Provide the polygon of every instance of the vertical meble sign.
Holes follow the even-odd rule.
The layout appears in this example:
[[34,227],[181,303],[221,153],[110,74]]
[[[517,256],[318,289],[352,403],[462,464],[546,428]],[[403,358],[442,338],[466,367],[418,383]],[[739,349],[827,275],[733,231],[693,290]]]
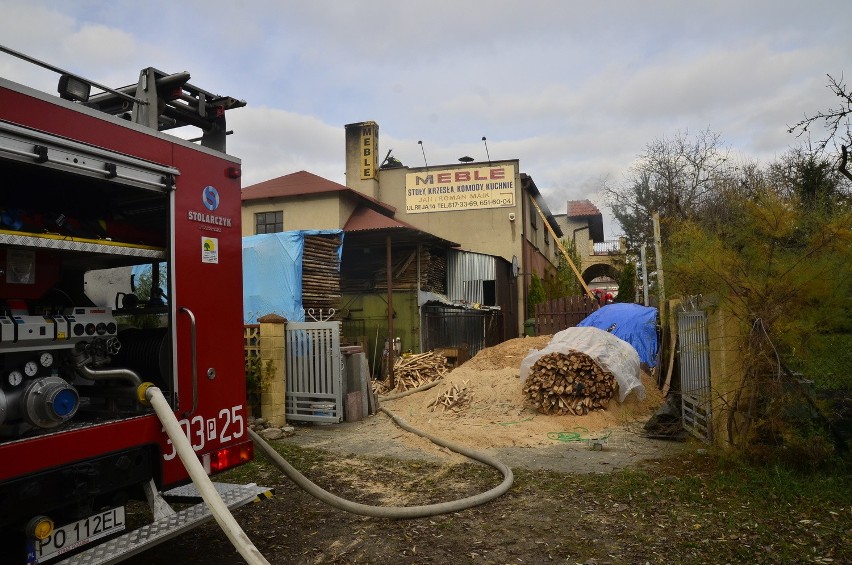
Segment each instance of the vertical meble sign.
[[361,128],[360,145],[360,158],[361,180],[375,179],[378,166],[376,142],[378,138],[378,125],[373,122],[368,122]]
[[416,213],[514,207],[516,187],[514,166],[505,166],[483,167],[412,173],[406,174],[406,213]]

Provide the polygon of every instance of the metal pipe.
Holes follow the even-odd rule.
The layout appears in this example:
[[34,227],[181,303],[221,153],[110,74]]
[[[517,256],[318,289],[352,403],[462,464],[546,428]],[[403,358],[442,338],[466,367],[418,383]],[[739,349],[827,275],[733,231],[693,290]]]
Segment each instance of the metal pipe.
[[122,368],[94,369],[86,365],[80,365],[75,369],[81,376],[87,379],[96,381],[111,380],[121,380],[133,385],[135,391],[142,383],[141,377],[136,373],[130,369]]
[[83,77],[44,62],[4,46],[0,44],[0,50],[18,58],[58,73],[66,75],[100,89],[111,93],[139,104],[143,104],[147,105],[146,101],[134,97],[119,91],[99,84]]
[[388,316],[387,320],[388,334],[386,341],[388,354],[388,372],[389,386],[392,391],[395,387],[395,381],[393,367],[394,353],[393,344],[394,346],[393,330],[393,284],[392,261],[392,250],[391,237],[386,235],[386,247],[387,291]]

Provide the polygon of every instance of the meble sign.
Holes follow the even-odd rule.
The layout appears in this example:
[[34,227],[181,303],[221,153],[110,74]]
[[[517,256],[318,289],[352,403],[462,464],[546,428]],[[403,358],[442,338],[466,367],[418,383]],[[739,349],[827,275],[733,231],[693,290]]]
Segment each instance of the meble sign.
[[514,207],[516,188],[514,166],[497,166],[412,173],[406,174],[406,213],[416,213]]

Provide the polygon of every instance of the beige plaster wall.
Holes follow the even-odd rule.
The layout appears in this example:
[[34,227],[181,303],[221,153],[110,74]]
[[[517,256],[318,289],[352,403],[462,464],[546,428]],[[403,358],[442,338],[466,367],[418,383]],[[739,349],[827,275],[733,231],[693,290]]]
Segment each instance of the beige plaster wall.
[[269,199],[244,201],[241,215],[243,236],[255,235],[255,214],[263,212],[283,211],[283,227],[284,231],[316,229],[339,229],[352,212],[352,205],[348,203],[342,205],[339,199],[339,192],[286,199]]

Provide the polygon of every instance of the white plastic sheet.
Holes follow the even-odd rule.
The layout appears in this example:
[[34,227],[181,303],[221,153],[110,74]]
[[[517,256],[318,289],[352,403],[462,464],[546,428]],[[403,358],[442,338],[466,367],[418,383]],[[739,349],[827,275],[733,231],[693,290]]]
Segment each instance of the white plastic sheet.
[[639,356],[633,346],[608,332],[594,327],[571,327],[556,333],[546,347],[540,350],[532,350],[522,361],[520,367],[520,379],[523,386],[533,364],[542,356],[554,352],[566,354],[572,351],[576,351],[586,354],[602,367],[612,373],[618,385],[617,397],[619,402],[623,402],[627,395],[634,391],[640,400],[645,398],[646,392],[641,380]]

